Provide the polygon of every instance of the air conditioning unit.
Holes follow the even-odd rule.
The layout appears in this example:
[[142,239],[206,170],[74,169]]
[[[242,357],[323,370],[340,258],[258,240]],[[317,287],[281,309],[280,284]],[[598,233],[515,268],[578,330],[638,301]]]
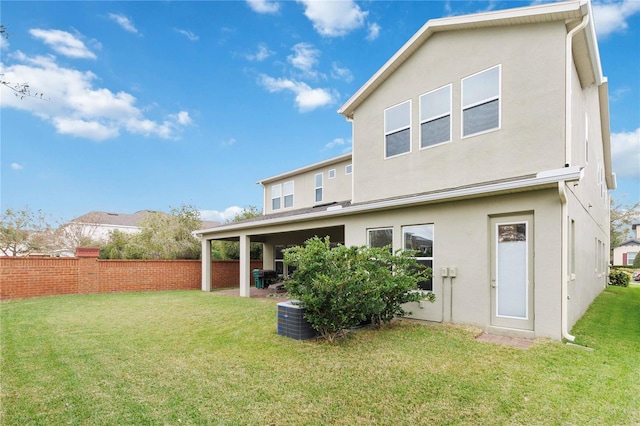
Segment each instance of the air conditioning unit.
[[316,337],[318,334],[311,326],[304,317],[305,309],[299,305],[299,301],[293,300],[277,303],[277,334],[298,340],[304,340]]

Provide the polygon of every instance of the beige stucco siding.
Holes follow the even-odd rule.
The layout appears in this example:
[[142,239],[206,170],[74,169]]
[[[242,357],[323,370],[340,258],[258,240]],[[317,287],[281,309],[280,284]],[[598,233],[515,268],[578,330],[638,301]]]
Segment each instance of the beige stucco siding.
[[[388,79],[357,108],[354,114],[354,167],[357,171],[354,187],[354,202],[361,202],[388,197],[467,185],[563,167],[564,151],[564,47],[566,31],[563,22],[519,26],[436,33]],[[466,138],[461,137],[461,79],[497,65],[501,65],[501,129]],[[419,96],[448,84],[452,84],[452,142],[424,149],[419,149]],[[411,153],[384,159],[384,109],[411,99]]]
[[[490,228],[489,221],[492,216],[526,213],[533,213],[534,245],[535,249],[534,286],[535,336],[559,339],[561,335],[560,324],[561,259],[560,244],[560,205],[557,190],[543,190],[539,191],[422,206],[360,215],[350,218],[345,227],[345,245],[363,245],[367,243],[367,229],[393,226],[394,249],[402,248],[402,226],[420,224],[434,224],[434,290],[437,302],[420,307],[417,303],[410,306],[414,318],[433,321],[450,321],[476,325],[487,331],[491,325],[490,320]],[[439,276],[440,267],[457,267],[457,277],[453,279],[453,288],[449,277],[444,279]]]
[[[346,174],[345,169],[347,165],[351,164],[350,160],[335,163],[311,170],[307,170],[301,173],[264,183],[265,204],[264,208],[265,214],[309,207],[319,204],[335,202],[347,201],[351,200],[352,194],[352,178],[353,174]],[[284,200],[281,201],[281,210],[272,210],[272,190],[274,185],[280,185],[283,190],[285,182],[294,182],[294,203],[292,207],[284,209]],[[323,201],[315,203],[315,175],[322,172],[323,178]],[[329,179],[329,170],[335,170],[335,178]]]

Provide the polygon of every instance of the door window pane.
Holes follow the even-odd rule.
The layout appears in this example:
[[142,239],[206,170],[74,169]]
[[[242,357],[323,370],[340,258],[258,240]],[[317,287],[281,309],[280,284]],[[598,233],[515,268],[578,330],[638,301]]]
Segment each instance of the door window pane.
[[522,222],[517,224],[501,224],[497,226],[498,235],[496,252],[497,256],[496,296],[497,300],[496,313],[499,316],[526,319],[528,315],[527,308],[528,304],[527,295],[528,279],[527,262],[528,256],[527,249],[527,224]]

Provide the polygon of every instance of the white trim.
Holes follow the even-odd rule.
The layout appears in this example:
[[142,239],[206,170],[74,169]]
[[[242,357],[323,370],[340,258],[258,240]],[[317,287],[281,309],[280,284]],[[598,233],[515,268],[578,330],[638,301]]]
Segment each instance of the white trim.
[[[324,196],[324,192],[323,188],[324,184],[324,180],[323,173],[321,172],[319,173],[314,174],[314,203],[319,203],[323,202]],[[318,189],[320,189],[320,200],[318,200],[317,193]],[[320,184],[318,187],[318,177],[320,177]]]
[[[283,208],[282,193],[282,184],[271,185],[271,209],[269,209],[273,211],[277,210],[281,210]],[[278,208],[274,208],[274,204],[273,204],[275,199],[278,199],[280,202]],[[274,196],[274,189],[278,188],[278,193],[279,193],[277,197]]]
[[[345,166],[345,175],[351,175],[353,172],[353,165],[352,163]],[[349,167],[352,170],[348,171]]]
[[[448,84],[425,93],[419,96],[419,150],[427,149],[447,143],[452,142],[453,124],[453,116],[452,112],[453,98],[453,83]],[[430,122],[449,116],[449,136],[448,140],[431,145],[422,146],[422,124]],[[422,114],[422,98],[445,88],[449,88],[449,98],[448,113],[437,115],[423,119]]]
[[397,208],[428,203],[440,202],[449,200],[474,198],[499,193],[520,192],[545,187],[556,187],[559,182],[570,182],[579,181],[583,174],[583,169],[576,167],[569,167],[560,169],[541,172],[534,177],[462,188],[396,199],[386,200],[351,206],[336,210],[325,210],[293,216],[281,217],[254,222],[231,224],[218,227],[193,231],[194,235],[204,236],[204,234],[220,234],[244,229],[310,220],[327,217],[335,217],[371,211]]
[[[495,278],[496,282],[495,295],[495,316],[498,318],[505,318],[525,321],[529,321],[529,293],[530,289],[529,274],[530,265],[529,264],[529,246],[530,242],[529,227],[529,220],[516,220],[518,221],[502,222],[495,222],[494,232],[495,230],[494,241],[496,245],[494,248],[495,252]],[[525,277],[526,281],[525,296],[525,317],[520,317],[504,315],[499,315],[499,294],[500,284],[498,279],[499,263],[499,253],[498,249],[499,239],[498,228],[502,225],[513,225],[524,224],[526,225],[525,232]]]
[[312,170],[317,169],[351,159],[353,153],[348,153],[339,156],[306,166],[274,176],[257,181],[256,183],[263,185],[292,176],[296,175]]
[[328,179],[334,179],[336,176],[336,169],[330,169],[328,172]]
[[[384,109],[383,120],[383,130],[384,134],[383,145],[383,158],[386,159],[395,158],[404,155],[412,153],[412,110],[413,112],[412,104],[412,100],[410,99]],[[387,156],[387,136],[409,129],[409,150],[395,155]],[[387,111],[398,107],[407,103],[409,104],[409,116],[408,125],[404,127],[395,128],[391,130],[387,131]]]
[[[461,79],[460,98],[460,109],[461,139],[464,139],[492,132],[501,130],[502,122],[502,64],[498,64],[483,70],[467,76]],[[494,69],[498,67],[498,92],[497,96],[492,96],[488,98],[465,105],[463,100],[464,98],[464,81]],[[464,123],[465,125],[464,114],[465,110],[473,108],[477,106],[491,102],[496,100],[498,101],[498,125],[497,127],[484,130],[466,135],[464,133]]]
[[[282,208],[286,209],[287,208],[293,208],[295,205],[295,181],[291,180],[283,183],[282,196]],[[287,196],[291,196],[292,197],[292,201],[291,206],[286,206],[286,201],[285,201]],[[290,193],[285,191],[288,185],[289,187],[289,184],[291,189]]]

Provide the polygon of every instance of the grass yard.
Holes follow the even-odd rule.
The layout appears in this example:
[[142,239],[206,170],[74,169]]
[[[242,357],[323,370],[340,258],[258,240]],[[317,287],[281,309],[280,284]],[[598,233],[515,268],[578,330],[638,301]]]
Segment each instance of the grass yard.
[[601,424],[630,425],[640,423],[640,286],[605,289],[573,331],[578,343],[591,347],[592,351],[555,342],[538,341],[528,351],[474,341],[475,329],[448,325],[424,325],[403,321],[380,331],[361,329],[336,345],[312,341],[299,342],[276,335],[276,304],[273,300],[249,299],[197,291],[55,297],[1,303],[1,412],[3,425],[58,424],[152,425],[220,424],[224,425],[487,424]]

